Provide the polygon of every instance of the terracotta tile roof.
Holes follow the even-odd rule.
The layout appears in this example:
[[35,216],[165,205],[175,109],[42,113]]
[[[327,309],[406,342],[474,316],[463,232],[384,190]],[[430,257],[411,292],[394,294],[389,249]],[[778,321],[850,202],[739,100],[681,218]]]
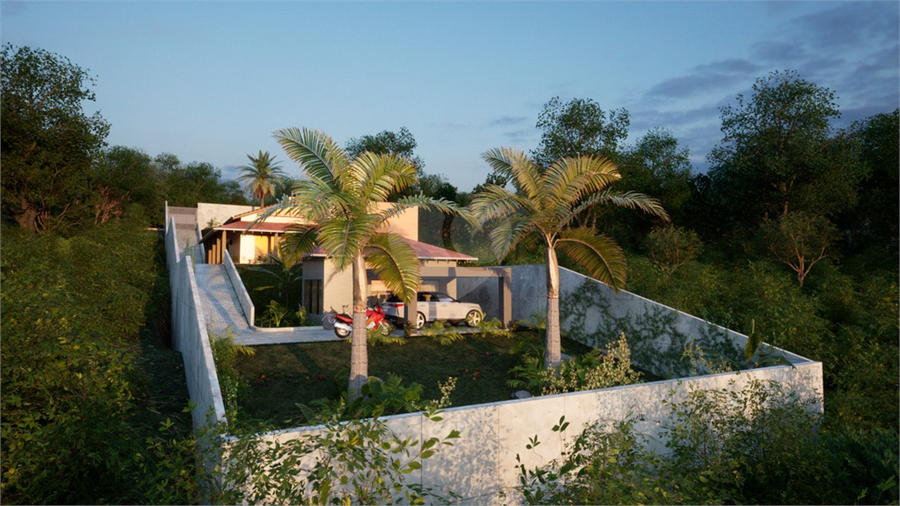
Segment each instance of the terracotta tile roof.
[[[463,261],[477,261],[478,258],[436,246],[405,238],[401,239],[411,246],[420,260],[440,260]],[[322,258],[326,256],[324,252],[321,248],[317,247],[306,256]]]

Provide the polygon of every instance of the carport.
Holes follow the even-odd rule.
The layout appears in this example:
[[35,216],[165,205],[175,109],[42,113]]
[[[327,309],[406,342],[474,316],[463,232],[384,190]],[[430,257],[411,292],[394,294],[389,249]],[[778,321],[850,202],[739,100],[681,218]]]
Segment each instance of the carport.
[[[463,278],[480,278],[495,279],[498,297],[497,306],[499,315],[497,315],[505,327],[509,327],[512,323],[512,316],[511,269],[507,267],[468,267],[450,266],[446,267],[422,266],[420,273],[422,278],[451,280]],[[414,320],[417,313],[417,301],[415,296],[412,301],[406,304],[406,319],[408,325],[414,325]],[[478,302],[485,306],[482,301],[475,300],[471,302]]]

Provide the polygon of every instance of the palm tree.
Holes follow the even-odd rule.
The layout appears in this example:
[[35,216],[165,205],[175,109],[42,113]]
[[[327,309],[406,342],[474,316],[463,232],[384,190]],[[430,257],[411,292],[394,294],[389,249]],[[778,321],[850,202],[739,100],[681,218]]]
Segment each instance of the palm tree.
[[264,202],[265,198],[274,194],[275,190],[275,183],[284,175],[274,158],[270,156],[269,152],[264,153],[260,150],[257,157],[248,154],[251,164],[239,167],[238,168],[241,174],[236,180],[244,183],[254,198],[260,199],[260,207],[264,207]]
[[293,196],[268,211],[261,219],[273,214],[302,217],[309,224],[286,236],[285,246],[293,255],[300,255],[318,246],[331,258],[338,271],[352,269],[353,325],[349,390],[351,398],[359,397],[362,386],[368,381],[366,311],[367,266],[373,269],[389,290],[409,304],[415,297],[420,280],[419,261],[413,249],[397,234],[381,231],[382,226],[392,217],[417,206],[451,212],[456,208],[446,200],[428,198],[421,195],[404,197],[395,202],[384,204],[391,193],[403,190],[416,182],[416,167],[412,162],[399,156],[364,152],[353,159],[329,137],[320,131],[291,128],[275,132],[275,137],[290,158],[301,165],[304,177],[297,182]]
[[598,204],[607,204],[641,210],[668,221],[668,216],[657,200],[638,193],[610,191],[607,187],[621,178],[616,166],[608,159],[591,156],[567,157],[558,160],[545,170],[517,149],[501,148],[485,152],[482,156],[495,171],[510,178],[518,190],[516,194],[498,185],[488,185],[475,197],[470,208],[474,218],[483,224],[493,222],[489,235],[492,246],[500,258],[505,257],[522,239],[529,238],[541,241],[546,248],[547,288],[547,311],[545,367],[557,367],[561,362],[559,315],[559,268],[557,250],[583,266],[595,277],[617,290],[624,286],[626,269],[624,253],[614,240],[591,228],[575,225],[574,220],[584,211]]

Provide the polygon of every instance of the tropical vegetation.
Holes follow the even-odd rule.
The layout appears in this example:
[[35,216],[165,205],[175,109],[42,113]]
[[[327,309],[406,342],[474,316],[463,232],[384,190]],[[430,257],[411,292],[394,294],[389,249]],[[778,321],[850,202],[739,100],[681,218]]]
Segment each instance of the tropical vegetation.
[[669,217],[656,200],[639,193],[612,191],[609,186],[622,178],[616,167],[610,160],[589,155],[556,160],[546,170],[516,149],[501,148],[485,152],[483,157],[496,173],[509,176],[516,186],[517,193],[499,185],[488,185],[475,197],[470,206],[474,218],[489,227],[490,243],[500,258],[504,257],[523,240],[537,241],[545,251],[547,275],[547,318],[545,367],[557,367],[561,362],[559,316],[559,273],[558,250],[586,269],[593,276],[617,289],[624,286],[626,275],[625,254],[612,239],[593,228],[578,225],[577,221],[586,210],[598,205],[611,205],[641,210],[664,219]]
[[[761,76],[749,94],[722,109],[722,140],[710,156],[708,173],[693,168],[689,152],[669,130],[655,128],[628,145],[629,114],[624,109],[605,111],[591,99],[551,100],[536,125],[545,135],[530,157],[543,169],[567,157],[606,157],[619,169],[621,186],[659,201],[673,221],[615,206],[593,206],[576,224],[607,234],[629,262],[625,289],[735,330],[758,333],[764,341],[823,363],[825,417],[812,416],[792,398],[763,384],[739,393],[703,392],[667,407],[677,416],[667,429],[672,451],[665,459],[648,451],[634,429],[639,419],[618,420],[617,431],[583,433],[555,468],[519,469],[529,502],[792,503],[898,503],[899,305],[898,298],[898,218],[900,111],[883,111],[837,129],[840,112],[833,92],[788,71]],[[181,357],[169,348],[170,302],[161,244],[147,226],[163,226],[163,205],[194,206],[199,202],[249,204],[247,192],[207,162],[183,162],[171,153],[150,156],[137,147],[106,146],[107,120],[83,110],[95,78],[65,58],[42,50],[3,46],[0,115],[2,133],[0,292],[3,331],[0,412],[0,492],[5,503],[160,503],[239,502],[235,496],[219,495],[196,458],[205,435],[192,433]],[[494,261],[484,236],[440,215],[420,222],[426,236],[448,247],[480,248],[478,256]],[[375,419],[372,425],[358,424],[307,444],[343,453],[337,460],[363,466],[367,456],[337,443],[343,435],[398,449]],[[459,191],[439,175],[423,175],[416,189],[435,200],[439,195],[463,207],[487,185],[503,186],[512,179],[491,172],[475,192]],[[320,495],[300,497],[289,480],[295,469],[285,464],[272,477],[287,502],[340,499],[322,488],[341,480],[340,472],[321,468]],[[546,257],[523,239],[505,257],[504,263],[545,263]],[[290,196],[292,184],[286,178],[276,185],[276,197]],[[559,265],[587,272],[576,260],[560,255]],[[563,476],[558,488],[550,480],[563,467],[576,473]],[[362,149],[358,168],[378,159]],[[396,469],[389,456],[378,454],[378,465]],[[361,213],[353,224],[365,229],[371,216]],[[377,502],[384,489],[375,483],[368,496]],[[340,152],[321,152],[331,164]],[[366,383],[367,393],[387,394]],[[290,465],[296,453],[281,452]]]
[[243,183],[254,198],[259,199],[260,207],[264,207],[266,198],[274,195],[276,189],[276,185],[284,174],[277,163],[269,152],[262,152],[261,149],[256,157],[248,154],[247,156],[251,163],[238,167],[239,175],[236,181]]
[[298,228],[298,233],[288,235],[284,247],[293,255],[299,256],[319,246],[330,258],[338,272],[351,268],[353,321],[351,365],[348,391],[357,397],[368,378],[366,310],[367,265],[372,268],[389,290],[408,303],[414,298],[420,282],[418,258],[411,246],[395,233],[382,231],[382,227],[390,218],[415,207],[434,208],[449,211],[453,208],[448,202],[419,195],[404,197],[387,204],[389,195],[413,185],[416,180],[416,167],[410,160],[398,156],[364,152],[352,158],[327,135],[315,130],[291,128],[275,132],[275,136],[290,158],[301,165],[305,178],[297,182],[291,198],[274,207],[262,216],[263,220],[274,213],[300,217],[312,224]]

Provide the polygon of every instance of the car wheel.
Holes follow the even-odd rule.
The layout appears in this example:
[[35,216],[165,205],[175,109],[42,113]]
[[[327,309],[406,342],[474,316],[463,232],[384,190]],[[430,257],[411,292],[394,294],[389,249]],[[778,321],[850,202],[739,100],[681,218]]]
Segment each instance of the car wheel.
[[466,317],[466,324],[471,327],[476,327],[482,322],[483,316],[481,312],[476,310],[471,310]]
[[394,328],[390,323],[386,321],[382,321],[378,328],[379,332],[384,337],[388,337],[393,332]]
[[416,325],[416,329],[420,329],[424,326],[426,322],[426,318],[424,314],[420,312],[418,314],[417,312]]

